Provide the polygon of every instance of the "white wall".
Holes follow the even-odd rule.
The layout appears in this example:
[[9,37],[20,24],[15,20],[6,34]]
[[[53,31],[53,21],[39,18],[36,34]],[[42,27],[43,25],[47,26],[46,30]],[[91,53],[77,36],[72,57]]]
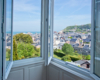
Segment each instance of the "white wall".
[[28,65],[21,64],[24,66],[19,66],[18,64],[18,67],[15,63],[13,66],[13,68],[12,68],[7,80],[93,80],[93,79],[78,73],[74,71],[64,67],[54,62],[51,62],[49,66],[46,68],[45,64],[44,66],[44,61],[41,61],[36,63],[30,64],[26,64]]
[[[78,73],[67,68],[65,70],[65,67],[58,65],[60,64],[55,64],[53,61],[48,67],[47,69],[48,71],[47,70],[48,74],[47,77],[48,75],[48,80],[94,80],[91,78]],[[52,65],[52,63],[53,63],[53,64]]]
[[32,64],[30,64],[17,67],[19,66],[15,67],[15,64],[14,66],[13,64],[14,67],[12,68],[7,80],[46,80],[46,76],[45,78],[46,72],[46,67],[44,65],[44,61],[40,62],[39,62]]

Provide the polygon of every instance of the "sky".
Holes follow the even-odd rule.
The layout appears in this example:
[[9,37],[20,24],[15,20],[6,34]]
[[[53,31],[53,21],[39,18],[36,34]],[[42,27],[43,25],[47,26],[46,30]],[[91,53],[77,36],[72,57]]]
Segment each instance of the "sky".
[[[67,27],[67,26],[76,25],[81,25],[91,23],[91,0],[54,0],[54,31],[60,31]],[[32,32],[40,31],[41,14],[41,0],[14,0],[14,26],[13,31],[34,31]]]

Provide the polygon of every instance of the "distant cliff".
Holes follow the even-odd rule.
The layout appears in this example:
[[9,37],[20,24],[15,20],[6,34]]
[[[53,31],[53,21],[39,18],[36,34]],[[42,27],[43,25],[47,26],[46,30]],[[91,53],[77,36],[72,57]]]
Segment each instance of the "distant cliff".
[[84,25],[79,25],[69,26],[64,29],[63,32],[74,32],[72,31],[76,32],[85,33],[91,32],[91,24],[86,24]]

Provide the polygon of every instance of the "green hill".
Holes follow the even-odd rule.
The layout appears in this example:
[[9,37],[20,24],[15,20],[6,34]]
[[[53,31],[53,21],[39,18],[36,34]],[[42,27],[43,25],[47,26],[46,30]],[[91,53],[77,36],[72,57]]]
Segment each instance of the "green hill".
[[84,25],[79,25],[69,26],[64,29],[63,32],[72,32],[73,31],[82,33],[86,33],[91,32],[91,24],[86,24]]

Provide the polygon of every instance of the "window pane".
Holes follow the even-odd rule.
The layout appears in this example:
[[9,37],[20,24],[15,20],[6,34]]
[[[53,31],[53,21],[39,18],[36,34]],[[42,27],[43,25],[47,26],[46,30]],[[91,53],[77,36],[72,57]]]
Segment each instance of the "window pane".
[[40,55],[40,46],[41,40],[40,42],[41,38],[41,24],[40,26],[41,18],[41,0],[14,0],[14,23],[13,38],[13,60],[19,60],[28,58],[39,57]]
[[95,37],[95,53],[94,57],[95,55],[94,64],[95,64],[94,67],[94,73],[98,76],[100,77],[100,68],[99,70],[100,66],[100,0],[95,0],[95,35],[94,33]]
[[49,20],[48,33],[48,57],[50,57],[50,48],[51,36],[50,31],[51,33],[51,0],[49,0]]
[[11,59],[11,13],[12,9],[11,11],[12,0],[7,0],[6,5],[7,3],[6,10],[6,68],[9,63]]
[[66,0],[68,1],[64,0],[63,1],[61,0],[53,0],[55,1],[54,4],[54,23],[53,44],[54,54],[53,56],[58,59],[62,60],[71,64],[82,68],[87,69],[89,70],[90,68],[90,61],[91,55],[90,57],[91,53],[90,55],[91,47],[91,0]]

